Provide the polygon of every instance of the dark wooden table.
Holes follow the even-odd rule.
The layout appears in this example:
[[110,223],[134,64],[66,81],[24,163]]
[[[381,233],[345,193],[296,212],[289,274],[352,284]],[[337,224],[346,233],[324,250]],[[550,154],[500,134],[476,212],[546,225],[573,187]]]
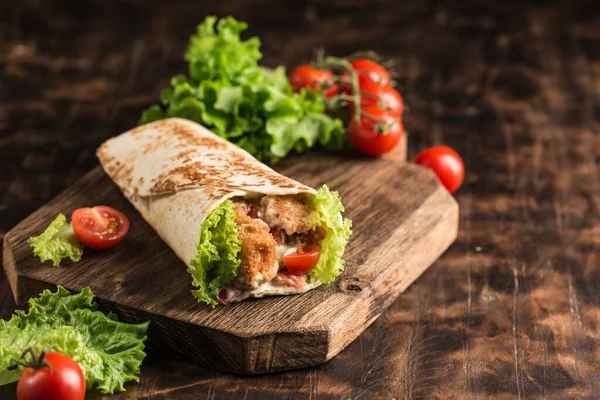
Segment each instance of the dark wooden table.
[[[344,55],[356,49],[372,48],[396,60],[398,85],[409,108],[404,123],[410,134],[410,154],[437,143],[449,144],[462,154],[467,168],[466,182],[456,196],[461,208],[461,230],[456,244],[368,329],[333,361],[316,368],[256,377],[239,377],[152,356],[143,365],[140,385],[130,385],[122,398],[246,398],[250,399],[381,398],[600,398],[600,175],[598,171],[600,156],[600,3],[592,1],[538,1],[527,5],[517,1],[284,1],[264,0],[204,1],[0,1],[0,236],[98,163],[93,152],[102,141],[133,126],[143,108],[155,100],[172,75],[186,71],[182,56],[189,35],[206,14],[233,15],[250,23],[250,33],[261,36],[266,65],[293,65],[309,58],[313,49],[322,45],[329,54]],[[15,308],[4,274],[0,276],[0,315],[7,319]],[[0,399],[14,397],[15,384],[0,388]]]

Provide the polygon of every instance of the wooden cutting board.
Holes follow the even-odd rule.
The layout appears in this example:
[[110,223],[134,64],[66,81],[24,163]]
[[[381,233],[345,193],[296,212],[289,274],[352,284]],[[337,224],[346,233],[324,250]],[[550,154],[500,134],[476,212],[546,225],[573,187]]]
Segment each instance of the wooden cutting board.
[[[336,281],[302,295],[256,299],[214,309],[198,303],[191,294],[191,279],[183,264],[146,223],[98,166],[61,194],[20,223],[5,236],[3,252],[4,267],[17,303],[22,304],[45,289],[59,284],[74,292],[89,285],[103,306],[117,313],[122,320],[130,322],[151,321],[149,332],[149,349],[180,359],[228,372],[254,374],[310,366],[325,362],[341,351],[381,314],[395,299],[435,261],[456,238],[458,223],[458,205],[429,171],[403,162],[405,153],[383,159],[372,159],[346,155],[316,154],[294,157],[276,166],[278,171],[313,187],[327,183],[331,189],[339,191],[346,209],[346,216],[353,220],[353,234],[345,253],[346,269]],[[33,255],[26,241],[28,237],[39,234],[60,211],[68,216],[77,208],[98,204],[109,205],[123,211],[131,220],[131,230],[121,244],[107,251],[93,251],[86,249],[80,262],[61,267],[42,265]]]

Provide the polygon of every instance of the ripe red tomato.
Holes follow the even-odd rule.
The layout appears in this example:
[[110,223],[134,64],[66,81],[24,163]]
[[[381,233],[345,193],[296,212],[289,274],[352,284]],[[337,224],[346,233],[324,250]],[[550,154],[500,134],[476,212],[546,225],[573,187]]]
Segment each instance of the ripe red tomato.
[[18,400],[80,400],[84,399],[86,388],[85,378],[78,364],[66,355],[56,352],[50,352],[40,357],[39,364],[36,368],[26,367],[23,370],[17,385],[17,396]]
[[283,261],[285,266],[289,273],[299,276],[306,275],[315,267],[319,260],[321,252],[321,246],[316,243],[311,243],[297,250],[296,252],[283,256]]
[[106,206],[96,206],[92,208],[81,208],[74,211],[71,218],[73,229],[78,240],[87,247],[94,249],[107,249],[119,243],[128,231],[130,226],[129,221],[125,215],[116,209]]
[[[378,107],[397,117],[401,116],[403,112],[403,101],[398,91],[389,85],[383,86],[376,84],[369,80],[364,80],[359,84],[360,90],[360,97],[361,107],[372,106]],[[354,104],[350,103],[350,109],[352,110]]]
[[[386,69],[379,64],[369,59],[355,59],[351,64],[352,69],[358,73],[359,84],[369,81],[382,86],[389,85],[391,79],[389,74]],[[344,91],[351,91],[351,85],[344,83]],[[349,75],[346,71],[341,75],[347,79],[348,79]]]
[[462,184],[464,177],[464,164],[459,154],[452,149],[446,146],[436,146],[425,150],[416,157],[415,163],[433,170],[441,182],[450,193],[454,193]]
[[371,106],[361,107],[362,114],[358,123],[352,118],[349,127],[349,136],[350,140],[356,149],[363,153],[368,155],[377,156],[391,151],[398,144],[403,132],[403,127],[401,121],[395,116],[377,107]]
[[334,84],[333,75],[330,70],[325,70],[317,69],[307,64],[301,64],[292,70],[288,75],[288,79],[295,92],[299,92],[301,89],[309,87],[316,90],[323,89],[325,97],[330,98],[336,95],[338,91],[338,86]]
[[383,86],[389,84],[391,80],[389,74],[385,68],[379,64],[371,60],[367,59],[357,59],[351,62],[351,64],[353,69],[358,72],[359,76],[365,76],[373,82]]

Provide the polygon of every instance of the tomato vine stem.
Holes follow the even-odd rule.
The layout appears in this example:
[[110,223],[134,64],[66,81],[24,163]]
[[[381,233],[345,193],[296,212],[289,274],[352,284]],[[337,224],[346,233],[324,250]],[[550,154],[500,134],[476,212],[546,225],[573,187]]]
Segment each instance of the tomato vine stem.
[[[328,69],[338,73],[333,80],[334,83],[350,83],[353,91],[350,95],[344,94],[340,94],[331,99],[327,100],[326,105],[328,109],[338,109],[341,104],[347,104],[352,103],[354,107],[354,111],[352,117],[354,123],[359,124],[362,117],[365,117],[375,123],[375,128],[379,134],[387,134],[389,130],[396,121],[390,124],[370,113],[364,111],[361,106],[361,96],[375,97],[377,100],[377,107],[387,111],[380,97],[375,94],[361,91],[358,78],[359,74],[352,66],[350,59],[330,56],[325,56],[323,49],[319,49],[315,51],[313,66],[319,69]],[[339,75],[340,71],[347,72],[347,76]],[[326,83],[324,89],[327,89],[333,85]]]
[[[37,370],[43,367],[52,367],[49,363],[45,361],[46,351],[41,351],[39,358],[36,354],[33,348],[29,347],[23,351],[19,360],[14,360],[14,364],[6,368],[10,371],[17,369],[19,366],[31,368]],[[27,361],[27,355],[31,355],[31,360]]]
[[323,57],[321,54],[319,61],[319,56],[317,53],[317,68],[326,68],[339,71],[340,70],[347,72],[351,76],[352,93],[353,101],[355,108],[359,112],[355,112],[353,117],[357,124],[360,120],[360,91],[358,81],[358,74],[352,67],[351,63],[346,59],[331,56]]

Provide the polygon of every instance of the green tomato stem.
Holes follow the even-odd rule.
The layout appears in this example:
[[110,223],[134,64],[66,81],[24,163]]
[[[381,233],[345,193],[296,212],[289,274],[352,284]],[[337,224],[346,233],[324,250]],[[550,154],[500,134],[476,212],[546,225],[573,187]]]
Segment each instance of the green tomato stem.
[[358,73],[353,69],[349,59],[335,57],[331,56],[325,57],[322,51],[317,51],[316,58],[315,67],[323,69],[325,68],[337,71],[341,70],[347,72],[350,78],[343,76],[339,76],[334,77],[333,82],[338,83],[351,83],[352,87],[352,95],[340,94],[327,103],[327,109],[335,109],[341,102],[348,103],[353,103],[355,111],[353,117],[354,122],[358,124],[363,116],[375,122],[377,131],[383,134],[387,134],[392,125],[383,122],[383,120],[361,109],[361,96],[377,97],[377,107],[388,111],[390,107],[385,107],[380,97],[375,94],[361,91],[358,82]]
[[330,56],[325,58],[323,62],[324,66],[333,69],[340,69],[346,71],[351,77],[353,104],[354,102],[355,109],[359,111],[354,113],[354,119],[357,124],[360,120],[360,101],[358,78],[358,74],[353,69],[349,61],[345,59]]
[[[13,365],[6,368],[10,371],[17,369],[20,366],[26,368],[31,368],[37,370],[43,367],[53,367],[49,364],[45,360],[46,351],[42,351],[39,357],[36,354],[32,346],[23,351],[19,360],[15,360]],[[31,355],[31,359],[29,362],[27,359],[27,355]]]

